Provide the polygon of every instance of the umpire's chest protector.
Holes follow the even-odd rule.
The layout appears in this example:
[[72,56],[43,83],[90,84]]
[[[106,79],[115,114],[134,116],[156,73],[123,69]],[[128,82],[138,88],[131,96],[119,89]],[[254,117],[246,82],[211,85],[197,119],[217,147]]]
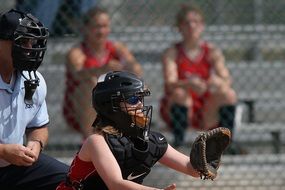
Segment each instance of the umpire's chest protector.
[[165,138],[162,134],[155,132],[150,132],[149,138],[148,142],[144,144],[144,142],[139,140],[133,140],[127,137],[122,137],[111,135],[106,135],[106,140],[121,169],[123,178],[138,183],[142,183],[144,178],[149,174],[153,165],[163,156],[166,151],[167,147],[167,142]]

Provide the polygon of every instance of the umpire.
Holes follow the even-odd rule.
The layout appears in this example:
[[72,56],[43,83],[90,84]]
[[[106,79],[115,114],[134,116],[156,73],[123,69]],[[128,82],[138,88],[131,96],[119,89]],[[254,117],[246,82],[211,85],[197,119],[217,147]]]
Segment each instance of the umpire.
[[0,185],[1,189],[26,190],[42,189],[47,190],[55,189],[58,183],[64,179],[68,169],[68,166],[56,160],[41,153],[48,139],[48,128],[49,118],[45,99],[47,90],[45,81],[41,74],[36,71],[42,62],[46,48],[46,44],[48,36],[48,31],[38,19],[31,15],[13,9],[0,15]]

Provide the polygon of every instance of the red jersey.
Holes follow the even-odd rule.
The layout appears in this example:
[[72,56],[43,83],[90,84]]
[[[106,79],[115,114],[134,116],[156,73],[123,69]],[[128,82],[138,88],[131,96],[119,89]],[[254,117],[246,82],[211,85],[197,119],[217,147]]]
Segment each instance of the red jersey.
[[[177,43],[179,44],[176,44],[177,54],[176,60],[178,72],[178,76],[179,80],[183,80],[188,78],[192,76],[197,76],[205,80],[209,79],[212,67],[210,62],[208,61],[209,59],[209,48],[207,43],[202,43],[201,46],[201,51],[199,55],[193,60],[188,57],[185,52],[183,48],[181,43]],[[197,99],[200,97],[194,92],[190,88],[189,92],[192,96],[192,98]]]
[[86,59],[84,64],[84,68],[98,68],[103,66],[107,64],[110,60],[115,59],[115,60],[119,60],[119,56],[117,53],[113,43],[111,41],[107,41],[105,45],[106,52],[106,56],[101,59],[103,60],[98,60],[97,58],[93,56],[92,51],[91,52],[90,48],[86,47],[86,44],[83,43],[81,46],[83,51],[86,56]]
[[[200,46],[201,50],[199,55],[197,55],[195,59],[190,59],[186,54],[183,47],[181,42],[175,45],[176,51],[177,52],[175,61],[177,65],[178,80],[184,80],[192,76],[197,76],[205,80],[208,80],[210,76],[212,68],[212,64],[209,61],[209,45],[205,42],[201,43]],[[209,96],[209,92],[206,92],[204,95],[200,96],[193,91],[194,90],[189,89],[189,95],[191,95],[193,102],[192,112],[193,114],[190,123],[191,123],[191,127],[196,128],[201,128],[200,121],[202,121],[202,114],[204,103],[204,99]],[[170,127],[171,123],[169,116],[169,110],[164,106],[169,105],[169,101],[167,97],[168,93],[166,89],[166,95],[161,101],[160,112],[162,117]]]
[[[177,54],[176,60],[178,72],[178,76],[179,80],[184,80],[192,76],[197,76],[201,78],[201,79],[208,80],[210,76],[212,68],[212,66],[210,62],[209,61],[209,46],[206,42],[202,42],[200,46],[201,50],[199,55],[197,55],[195,59],[190,59],[186,54],[181,43],[176,44]],[[192,106],[193,115],[191,125],[195,128],[200,128],[200,122],[202,119],[202,115],[201,115],[204,104],[204,100],[209,96],[209,92],[206,92],[204,95],[200,96],[193,91],[194,90],[189,89],[189,94],[191,95],[193,102],[193,108]]]
[[[95,168],[92,162],[88,162],[82,161],[77,154],[71,165],[68,175],[70,180],[72,181],[76,181],[80,182],[84,180],[88,177],[92,175],[96,175],[97,173]],[[55,189],[58,190],[73,190],[73,188],[66,185],[65,182],[61,182],[59,186]]]
[[[80,131],[80,126],[75,117],[74,116],[74,109],[75,105],[72,105],[72,101],[70,99],[72,96],[76,88],[80,83],[78,80],[75,80],[71,73],[67,70],[66,75],[66,86],[65,93],[63,110],[63,114],[69,126],[71,126],[75,129],[79,131]],[[100,60],[93,56],[92,51],[83,43],[81,44],[81,48],[83,52],[86,56],[86,59],[83,66],[84,69],[99,68],[105,65],[110,61],[113,60],[118,60],[119,62],[119,56],[115,48],[113,43],[111,41],[107,41],[105,45],[106,51],[106,55]]]

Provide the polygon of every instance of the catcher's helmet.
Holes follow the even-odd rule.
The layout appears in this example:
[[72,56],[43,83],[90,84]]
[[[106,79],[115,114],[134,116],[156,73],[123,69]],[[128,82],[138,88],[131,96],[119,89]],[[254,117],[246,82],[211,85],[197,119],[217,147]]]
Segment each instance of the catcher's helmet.
[[11,10],[0,15],[0,39],[13,41],[12,51],[12,55],[14,68],[20,71],[35,71],[39,67],[42,62],[46,48],[47,39],[49,34],[48,31],[39,20],[30,14],[27,14],[17,10],[11,9]]
[[[144,140],[148,140],[148,134],[150,126],[152,115],[152,106],[144,106],[144,97],[150,95],[150,91],[144,89],[144,85],[143,81],[139,79],[136,75],[125,71],[112,71],[100,76],[97,84],[93,90],[92,95],[92,100],[93,106],[97,113],[97,117],[93,125],[93,126],[102,125],[110,125],[114,127],[126,135],[140,138]],[[128,114],[128,111],[122,111],[122,104],[125,105],[127,101],[130,104],[137,104],[139,100],[142,102],[143,106],[142,108],[136,108],[133,110],[136,114],[138,109],[142,110],[144,117],[140,117],[136,115],[132,115]]]

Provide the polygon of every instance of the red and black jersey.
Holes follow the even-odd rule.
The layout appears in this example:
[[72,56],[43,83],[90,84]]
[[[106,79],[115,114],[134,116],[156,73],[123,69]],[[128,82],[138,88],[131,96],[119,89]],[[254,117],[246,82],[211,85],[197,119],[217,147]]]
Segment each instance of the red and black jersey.
[[[151,131],[149,137],[149,141],[145,142],[140,139],[136,138],[132,138],[124,136],[106,135],[106,140],[121,169],[122,175],[124,179],[136,182],[141,184],[143,180],[149,173],[154,164],[163,156],[166,151],[168,146],[167,142],[165,138],[162,134],[155,132]],[[82,185],[84,190],[90,189],[94,189],[107,190],[107,186],[98,174],[92,162],[85,162],[81,160],[77,155],[71,164],[70,169],[67,175],[67,181],[62,183],[58,186],[56,190],[72,190],[72,184],[77,185]],[[110,173],[112,170],[110,167]]]

